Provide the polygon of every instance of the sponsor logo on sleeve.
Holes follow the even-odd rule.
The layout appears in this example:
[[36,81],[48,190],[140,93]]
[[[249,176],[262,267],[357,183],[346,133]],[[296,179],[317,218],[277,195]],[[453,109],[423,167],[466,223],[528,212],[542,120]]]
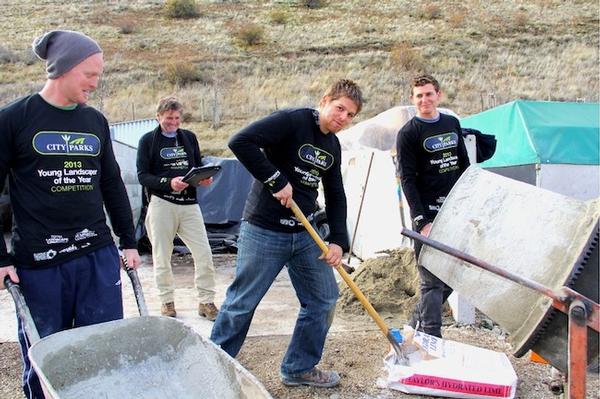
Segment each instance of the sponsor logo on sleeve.
[[423,143],[424,149],[428,152],[435,152],[449,148],[453,148],[457,147],[458,143],[458,135],[454,132],[449,132],[442,134],[438,135],[427,138]]
[[85,156],[98,156],[100,152],[101,146],[100,140],[96,135],[88,133],[65,132],[51,131],[43,131],[36,134],[33,139],[33,147],[35,151],[43,155],[62,155]]
[[266,180],[265,179],[264,184],[271,188],[273,188],[275,184],[276,180],[281,174],[279,171],[276,171],[275,173]]

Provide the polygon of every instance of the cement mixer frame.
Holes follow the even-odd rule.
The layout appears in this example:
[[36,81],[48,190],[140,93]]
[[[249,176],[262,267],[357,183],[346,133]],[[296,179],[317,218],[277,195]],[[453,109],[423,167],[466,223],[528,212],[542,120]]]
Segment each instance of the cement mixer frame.
[[557,290],[553,290],[543,285],[474,257],[466,253],[407,229],[403,227],[402,234],[406,236],[454,257],[507,279],[513,282],[536,291],[552,299],[552,307],[568,316],[568,361],[567,384],[567,398],[572,399],[584,399],[586,394],[586,380],[588,328],[600,333],[600,305],[570,288],[565,286]]

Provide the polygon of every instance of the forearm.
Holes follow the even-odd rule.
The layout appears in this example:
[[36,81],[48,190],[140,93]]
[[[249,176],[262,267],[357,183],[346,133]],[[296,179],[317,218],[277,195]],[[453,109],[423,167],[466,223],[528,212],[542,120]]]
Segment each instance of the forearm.
[[100,189],[102,194],[102,198],[114,232],[120,239],[120,246],[123,248],[137,248],[137,244],[135,240],[131,207],[125,186],[121,177],[120,169],[112,151],[112,147],[108,146],[103,156],[101,169],[102,173],[100,183]]
[[262,151],[260,141],[249,132],[243,131],[231,138],[229,142],[229,147],[241,163],[243,164],[253,177],[267,186],[271,192],[275,193],[281,191],[288,183],[287,178],[270,162]]
[[168,177],[163,177],[151,174],[142,170],[138,169],[138,180],[141,185],[155,191],[168,192],[172,190],[171,186],[171,182],[172,178]]

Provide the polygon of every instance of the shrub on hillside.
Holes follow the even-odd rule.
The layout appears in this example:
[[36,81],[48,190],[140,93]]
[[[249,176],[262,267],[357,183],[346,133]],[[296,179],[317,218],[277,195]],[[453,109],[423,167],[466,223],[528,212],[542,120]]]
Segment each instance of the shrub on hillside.
[[34,54],[31,47],[29,47],[20,52],[19,59],[19,61],[20,61],[26,65],[31,65],[39,61],[38,57]]
[[305,7],[311,9],[316,9],[321,8],[325,6],[325,1],[323,0],[299,0],[298,2],[300,6]]
[[287,23],[288,17],[286,12],[282,10],[278,9],[272,11],[269,15],[270,21],[275,24],[281,25],[285,25]]
[[130,34],[135,32],[135,27],[133,23],[128,21],[124,21],[118,24],[119,32],[120,33],[126,35],[126,34]]
[[238,43],[243,47],[250,47],[255,46],[261,44],[264,40],[264,30],[262,26],[252,23],[242,25],[233,30],[232,34]]
[[513,18],[512,19],[515,30],[520,31],[526,31],[528,27],[530,24],[530,20],[529,15],[526,11],[522,10],[518,10],[513,14]]
[[410,44],[405,42],[401,42],[393,47],[390,54],[393,64],[400,67],[402,69],[408,71],[416,71],[420,70],[423,66],[424,62],[423,58],[421,54],[417,49],[413,48]]
[[164,7],[165,12],[167,17],[172,18],[179,19],[194,18],[199,16],[198,6],[195,0],[166,0]]
[[441,7],[436,4],[430,3],[424,5],[419,14],[419,15],[422,19],[426,19],[431,20],[441,18],[442,14]]
[[167,65],[164,72],[165,77],[167,81],[175,85],[184,86],[196,82],[205,82],[206,80],[199,68],[194,65],[189,63],[180,62],[178,63],[172,63]]
[[457,10],[448,17],[448,23],[452,28],[456,28],[463,27],[466,19],[467,14],[466,11],[462,10]]
[[12,63],[18,61],[18,57],[16,53],[7,48],[6,48],[1,45],[0,46],[0,64]]

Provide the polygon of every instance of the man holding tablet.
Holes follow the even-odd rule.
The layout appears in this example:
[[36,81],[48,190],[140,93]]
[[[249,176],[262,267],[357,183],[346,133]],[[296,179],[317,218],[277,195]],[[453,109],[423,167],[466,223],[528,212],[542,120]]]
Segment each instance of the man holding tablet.
[[209,185],[212,181],[212,176],[198,181],[192,177],[184,179],[190,169],[202,166],[201,154],[196,136],[190,131],[179,128],[183,109],[182,105],[175,97],[166,97],[159,101],[157,111],[158,127],[141,137],[138,148],[137,161],[138,178],[148,195],[149,203],[145,224],[152,249],[155,281],[161,302],[161,314],[165,316],[176,317],[173,277],[171,262],[174,236],[177,234],[191,251],[195,268],[195,286],[198,292],[199,303],[198,314],[214,322],[219,312],[214,303],[215,289],[215,272],[210,248],[202,214],[197,202],[195,185]]

